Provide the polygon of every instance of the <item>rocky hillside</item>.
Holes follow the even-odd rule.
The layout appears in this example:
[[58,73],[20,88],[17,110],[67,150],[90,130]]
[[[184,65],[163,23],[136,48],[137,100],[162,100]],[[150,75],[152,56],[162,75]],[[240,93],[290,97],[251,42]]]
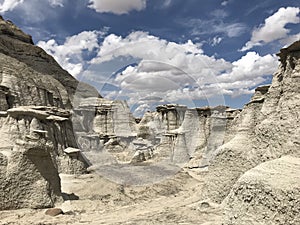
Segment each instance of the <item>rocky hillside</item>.
[[[42,49],[34,45],[31,36],[26,34],[22,31],[10,21],[5,21],[0,15],[0,53],[6,56],[9,60],[12,58],[16,60],[20,63],[23,63],[23,67],[26,66],[28,70],[32,70],[36,73],[52,77],[61,84],[58,88],[60,91],[62,85],[67,92],[72,101],[74,93],[80,97],[100,96],[96,90],[92,87],[83,83],[80,83],[66,71],[62,69],[56,61]],[[10,64],[6,68],[14,69]],[[47,77],[43,83],[46,85]],[[5,65],[3,61],[0,65]],[[70,107],[70,104],[65,106]]]
[[287,48],[281,50],[279,54],[281,64],[278,70],[274,75],[272,83],[270,87],[268,86],[257,88],[255,93],[251,100],[236,119],[236,135],[227,143],[220,148],[217,156],[213,163],[210,167],[210,171],[207,177],[207,189],[206,194],[215,201],[220,202],[227,196],[231,188],[241,174],[263,162],[286,155],[300,156],[300,144],[299,140],[300,122],[300,40]]
[[81,157],[75,137],[71,120],[71,112],[67,109],[71,109],[75,93],[77,97],[99,96],[93,88],[85,84],[81,84],[58,65],[56,61],[39,47],[33,45],[31,37],[24,33],[11,22],[0,17],[0,135],[0,209],[12,209],[28,207],[36,208],[51,207],[61,196],[59,172],[72,173],[84,173],[88,163]]

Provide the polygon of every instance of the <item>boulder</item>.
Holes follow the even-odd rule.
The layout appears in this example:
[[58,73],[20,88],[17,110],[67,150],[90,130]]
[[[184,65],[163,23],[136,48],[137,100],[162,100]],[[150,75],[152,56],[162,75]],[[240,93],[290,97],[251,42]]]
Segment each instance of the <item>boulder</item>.
[[286,156],[281,158],[266,162],[259,165],[243,174],[234,185],[229,194],[224,201],[225,209],[225,225],[249,225],[268,224],[277,225],[282,224],[289,225],[300,224],[300,158]]
[[48,215],[53,217],[61,214],[64,214],[62,210],[63,209],[57,208],[49,208],[51,209],[48,209],[45,211],[45,215]]
[[69,111],[64,110],[56,107],[38,106],[24,106],[21,107],[9,109],[6,116],[1,123],[0,132],[1,141],[0,144],[0,162],[1,166],[0,187],[0,209],[35,208],[53,207],[56,201],[62,201],[61,196],[59,172],[68,173],[81,173],[85,172],[88,163],[81,157],[73,157],[65,153],[65,149],[76,148],[77,146],[71,123]]

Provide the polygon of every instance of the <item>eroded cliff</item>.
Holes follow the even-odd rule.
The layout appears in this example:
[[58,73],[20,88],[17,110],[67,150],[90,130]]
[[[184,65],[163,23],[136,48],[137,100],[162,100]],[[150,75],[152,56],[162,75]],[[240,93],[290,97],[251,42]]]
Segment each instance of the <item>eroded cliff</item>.
[[236,135],[228,142],[218,149],[218,154],[209,169],[206,181],[206,189],[204,192],[204,196],[208,197],[215,201],[220,202],[227,196],[231,188],[240,176],[248,170],[263,162],[281,157],[285,155],[292,155],[296,157],[300,157],[299,145],[300,113],[300,41],[299,41],[282,50],[279,54],[281,64],[277,72],[274,74],[272,83],[270,87],[266,86],[257,88],[255,93],[250,102],[244,108],[238,118],[236,118],[237,122],[235,127]]
[[[86,169],[87,163],[81,156],[79,151],[69,150],[78,148],[74,134],[70,111],[75,94],[80,97],[94,95],[95,89],[79,82],[59,66],[52,57],[48,55],[41,49],[33,44],[31,37],[23,32],[11,22],[0,17],[0,133],[0,163],[1,167],[0,178],[0,209],[33,208],[53,207],[55,202],[62,199],[59,173],[83,173]],[[80,87],[86,87],[83,95]]]

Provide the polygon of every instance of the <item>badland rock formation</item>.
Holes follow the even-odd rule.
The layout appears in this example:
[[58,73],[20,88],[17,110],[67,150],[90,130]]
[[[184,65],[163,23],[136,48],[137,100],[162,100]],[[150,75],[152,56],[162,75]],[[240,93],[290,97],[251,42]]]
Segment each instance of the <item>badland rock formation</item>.
[[[37,208],[54,207],[56,202],[62,201],[60,173],[69,174],[85,173],[87,168],[121,165],[136,167],[143,165],[170,164],[188,171],[196,167],[200,169],[199,175],[203,178],[204,184],[201,190],[201,198],[208,202],[221,204],[224,208],[224,224],[297,224],[300,211],[299,200],[300,180],[300,150],[299,134],[300,130],[300,40],[280,51],[279,56],[281,64],[278,71],[274,74],[272,84],[256,88],[255,93],[250,101],[242,110],[221,106],[190,109],[182,105],[171,104],[158,106],[155,112],[148,112],[137,123],[125,101],[103,99],[97,91],[88,85],[79,82],[59,66],[55,60],[40,48],[34,45],[30,36],[24,33],[11,22],[0,19],[0,191],[0,209]],[[210,206],[205,201],[202,205]]]

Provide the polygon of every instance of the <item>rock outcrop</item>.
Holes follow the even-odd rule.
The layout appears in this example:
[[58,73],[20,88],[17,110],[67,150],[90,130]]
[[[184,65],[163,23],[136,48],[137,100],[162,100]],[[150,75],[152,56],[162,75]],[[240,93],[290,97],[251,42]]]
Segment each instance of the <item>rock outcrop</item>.
[[93,98],[89,98],[83,99],[74,107],[73,122],[74,129],[76,133],[77,141],[80,147],[86,154],[88,156],[97,160],[90,159],[95,163],[99,162],[107,164],[103,162],[104,154],[111,155],[110,163],[115,163],[117,158],[121,160],[121,161],[130,162],[134,154],[132,147],[131,149],[133,139],[136,137],[136,123],[134,118],[132,115],[126,102],[117,100],[113,101],[95,97]]
[[[40,74],[50,76],[61,83],[66,89],[71,101],[73,101],[74,94],[78,97],[85,97],[100,96],[96,89],[84,83],[79,82],[66,71],[62,69],[52,56],[48,55],[45,51],[37,46],[33,45],[33,42],[31,36],[26,34],[17,27],[10,21],[6,21],[0,16],[0,53],[15,59],[20,62],[24,63],[29,68]],[[71,108],[71,105],[66,105],[66,107]]]
[[16,26],[10,21],[9,20],[5,21],[1,15],[0,17],[0,35],[3,36],[11,37],[12,38],[20,41],[26,43],[33,45],[32,37],[30,35],[26,34]]
[[40,73],[32,69],[25,64],[9,56],[0,53],[0,89],[2,94],[0,94],[1,99],[2,103],[2,110],[6,110],[13,107],[34,105],[41,106],[54,106],[62,108],[71,107],[71,104],[68,93],[66,89],[60,82],[49,75]]
[[[97,98],[87,98],[79,102],[74,109],[73,122],[79,144],[86,154],[93,158],[95,164],[98,162],[109,164],[109,161],[113,164],[118,162],[123,163],[128,163],[132,162],[137,163],[147,161],[152,162],[165,161],[181,165],[185,165],[192,157],[194,159],[190,166],[203,167],[209,165],[210,161],[215,156],[215,150],[225,142],[227,138],[226,131],[231,128],[233,122],[233,118],[239,114],[241,110],[234,110],[224,106],[189,109],[186,106],[173,104],[163,105],[157,106],[157,112],[147,112],[137,124],[130,111],[126,103],[122,101],[113,101]],[[110,160],[104,162],[103,160],[107,155],[111,155]]]
[[226,209],[225,224],[236,225],[276,224],[284,224],[289,225],[300,224],[300,172],[300,158],[287,156],[263,163],[243,174],[234,185],[224,202]]
[[300,153],[299,133],[300,129],[300,45],[300,40],[289,47],[284,49],[279,53],[281,64],[277,72],[274,74],[271,86],[266,86],[257,88],[253,97],[240,114],[235,120],[235,127],[232,128],[235,134],[230,141],[225,144],[218,149],[218,154],[210,167],[206,179],[204,194],[205,197],[217,202],[221,202],[228,194],[231,188],[241,175],[250,169],[263,162],[281,157],[285,155],[291,155],[299,157]]
[[157,112],[150,112],[146,113],[137,127],[137,136],[150,140],[154,147],[154,153],[161,158],[169,158],[172,162],[181,164],[189,162],[191,158],[195,158],[190,166],[202,167],[209,165],[210,161],[214,156],[215,150],[225,142],[228,138],[226,134],[232,125],[233,118],[239,114],[240,110],[234,110],[224,106],[189,109],[184,106],[168,104],[170,105],[157,106]]
[[50,142],[48,136],[54,134],[54,129],[51,134],[44,128],[52,129],[56,126],[54,125],[50,128],[48,125],[53,123],[47,120],[51,115],[46,112],[39,109],[23,108],[17,108],[9,109],[5,118],[1,117],[1,127],[0,131],[1,141],[0,153],[1,157],[1,191],[0,198],[1,200],[0,209],[12,209],[28,207],[36,208],[45,207],[51,207],[60,195],[60,182],[58,174],[58,170],[55,158],[54,151],[56,143]]
[[73,130],[71,109],[75,97],[95,96],[95,89],[80,83],[58,65],[53,58],[45,53],[41,48],[34,46],[30,35],[25,34],[11,22],[0,17],[0,139],[0,209],[35,208],[53,207],[56,201],[62,200],[61,194],[59,173],[84,173],[88,163],[79,152],[65,150],[69,148],[78,149],[78,147]]

